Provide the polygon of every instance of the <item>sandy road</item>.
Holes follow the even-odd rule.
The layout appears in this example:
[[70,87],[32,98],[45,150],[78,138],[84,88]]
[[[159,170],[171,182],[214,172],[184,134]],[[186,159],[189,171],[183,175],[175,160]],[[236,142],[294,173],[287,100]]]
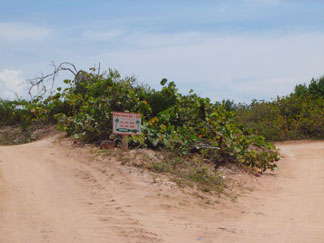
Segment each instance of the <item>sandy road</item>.
[[105,190],[104,186],[99,183],[96,178],[91,175],[91,169],[64,154],[54,148],[49,140],[20,146],[6,147],[0,147],[0,155],[3,187],[1,196],[0,233],[0,242],[6,243],[17,242],[88,242],[154,242],[160,240],[153,234],[146,231],[138,225],[138,221],[129,217],[127,213],[123,211],[109,191]]
[[223,201],[214,205],[201,205],[201,201],[197,200],[167,183],[152,183],[152,176],[133,168],[117,166],[111,161],[96,162],[75,151],[53,142],[55,139],[47,139],[33,143],[19,146],[0,147],[0,242],[6,243],[39,242],[202,242],[324,242],[324,142],[292,142],[279,145],[285,158],[281,160],[279,170],[273,174],[269,173],[260,178],[253,178],[252,182],[257,184],[252,191],[239,198],[238,202]]
[[234,234],[229,234],[225,233],[220,236],[225,242],[283,242],[300,243],[315,242],[317,243],[324,242],[324,142],[291,142],[279,145],[285,157],[280,163],[280,169],[274,177],[264,181],[259,185],[259,189],[250,196],[243,204],[250,203],[254,199],[252,214],[249,213],[239,219],[235,222],[227,222],[228,227],[236,230]]

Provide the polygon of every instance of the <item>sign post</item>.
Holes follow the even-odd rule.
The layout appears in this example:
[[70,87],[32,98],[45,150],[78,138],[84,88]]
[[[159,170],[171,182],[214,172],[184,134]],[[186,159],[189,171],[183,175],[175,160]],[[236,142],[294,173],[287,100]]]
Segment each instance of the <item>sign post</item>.
[[128,135],[140,135],[141,133],[141,114],[134,113],[120,112],[113,112],[113,133],[122,135],[122,149],[127,151],[128,147]]
[[128,149],[128,135],[122,135],[122,142],[121,146],[122,150],[127,151]]

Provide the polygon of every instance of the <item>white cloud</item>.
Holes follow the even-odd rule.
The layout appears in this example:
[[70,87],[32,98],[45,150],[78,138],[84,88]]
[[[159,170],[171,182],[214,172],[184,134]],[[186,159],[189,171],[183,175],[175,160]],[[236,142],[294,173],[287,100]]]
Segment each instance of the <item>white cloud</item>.
[[[6,59],[0,60],[0,68],[4,69],[10,66],[23,71],[28,79],[41,69],[44,73],[52,71],[45,65],[52,60],[57,63],[67,60],[86,70],[94,64],[100,62],[102,70],[109,67],[118,69],[122,75],[137,75],[140,82],[147,83],[156,88],[160,88],[159,81],[164,77],[175,81],[181,92],[188,92],[191,88],[201,95],[210,97],[214,100],[219,100],[229,98],[239,101],[249,102],[252,98],[263,99],[274,98],[278,95],[286,95],[293,91],[294,86],[299,83],[307,82],[313,77],[318,77],[324,74],[324,33],[261,33],[229,34],[205,32],[190,32],[162,34],[139,32],[132,32],[112,31],[101,34],[88,31],[84,36],[83,41],[87,41],[86,36],[93,37],[91,45],[81,45],[75,41],[71,42],[65,41],[66,45],[54,46],[54,57],[43,51],[40,59],[36,62],[33,58],[21,60],[17,57],[10,65]],[[97,45],[96,41],[104,43],[109,40],[109,45]],[[0,95],[5,93],[0,86]]]
[[24,97],[26,90],[26,86],[23,84],[24,80],[22,77],[22,71],[18,70],[14,70],[4,69],[0,74],[0,97],[4,98],[5,99],[13,99],[16,97],[16,93],[19,96],[23,95]]
[[[208,96],[214,99],[232,98],[236,100],[249,102],[252,98],[263,99],[274,98],[278,95],[286,95],[293,91],[294,86],[299,83],[307,82],[313,77],[318,77],[324,74],[324,34],[319,33],[272,34],[255,36],[251,35],[222,36],[214,34],[198,33],[185,33],[172,36],[168,35],[136,36],[129,36],[125,43],[134,43],[127,49],[109,52],[90,58],[94,61],[99,60],[106,65],[113,67],[129,74],[136,73],[141,81],[148,82],[156,82],[165,77],[175,81],[184,92],[192,88],[203,96]],[[149,40],[153,41],[150,46]]]
[[89,30],[82,33],[82,37],[86,39],[87,40],[94,41],[98,41],[100,42],[105,41],[109,41],[121,36],[124,32],[119,30],[111,31],[103,31],[93,30]]
[[202,34],[198,32],[190,31],[191,32],[186,32],[170,34],[153,34],[141,32],[138,32],[130,34],[123,39],[124,43],[134,45],[136,45],[142,48],[159,47],[171,46],[175,46],[179,45],[182,46],[188,44],[200,43],[203,37]]
[[39,41],[43,40],[47,38],[51,35],[52,31],[51,29],[43,27],[25,23],[17,22],[0,22],[0,40],[11,42],[12,41],[16,42],[35,41]]
[[[226,88],[227,92],[226,92],[220,96],[224,99],[230,98],[235,100],[236,99],[235,95],[239,95],[244,98],[249,96],[248,101],[252,100],[252,99],[263,100],[263,99],[268,100],[271,98],[276,98],[276,96],[285,96],[290,94],[293,90],[296,84],[300,82],[299,77],[292,77],[284,78],[286,77],[281,77],[261,78],[256,80],[250,79],[252,80],[246,80],[242,82],[235,82],[231,81],[224,84]],[[241,101],[247,101],[246,99],[241,99]]]

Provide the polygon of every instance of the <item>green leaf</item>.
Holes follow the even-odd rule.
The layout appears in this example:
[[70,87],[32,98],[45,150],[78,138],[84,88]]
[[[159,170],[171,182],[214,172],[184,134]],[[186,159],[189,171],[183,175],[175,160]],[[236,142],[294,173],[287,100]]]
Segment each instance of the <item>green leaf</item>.
[[168,81],[166,78],[163,78],[160,83],[163,87]]

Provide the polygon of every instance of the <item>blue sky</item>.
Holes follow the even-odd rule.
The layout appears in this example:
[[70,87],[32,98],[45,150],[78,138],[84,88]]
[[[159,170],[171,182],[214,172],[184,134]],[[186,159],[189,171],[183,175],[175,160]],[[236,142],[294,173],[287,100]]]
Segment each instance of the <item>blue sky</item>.
[[288,95],[296,84],[307,82],[313,77],[324,75],[324,0],[318,0],[210,0],[194,1],[166,0],[162,1],[134,0],[104,1],[98,0],[14,1],[0,0],[0,98],[13,98],[15,93],[22,97],[26,92],[26,87],[20,84],[26,79],[35,77],[41,72],[47,73],[51,71],[49,64],[53,61],[57,64],[64,61],[73,62],[78,68],[87,70],[100,62],[103,69],[116,68],[123,76],[135,75],[140,82],[146,83],[155,88],[159,88],[159,82],[163,77],[175,81],[181,92],[186,93],[191,89],[203,96],[208,96],[213,100],[232,99],[238,102],[249,102],[253,99],[270,99],[280,95]]

